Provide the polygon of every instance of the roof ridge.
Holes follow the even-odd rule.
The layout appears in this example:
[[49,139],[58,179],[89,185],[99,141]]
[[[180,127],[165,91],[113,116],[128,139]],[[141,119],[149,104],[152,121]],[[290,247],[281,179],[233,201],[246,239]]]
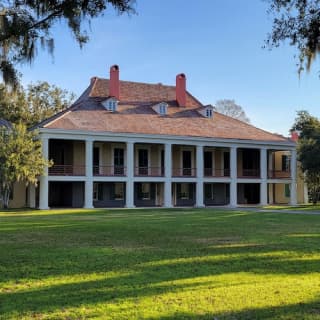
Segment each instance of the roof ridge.
[[98,77],[94,77],[93,83],[91,82],[89,86],[90,88],[91,86],[90,91],[90,92],[88,96],[89,97],[91,98],[92,96],[91,94],[94,89],[98,79],[100,78]]
[[[160,83],[162,82],[156,83],[139,82],[137,81],[121,80],[119,80],[119,82],[130,83],[140,84],[144,85],[157,86],[161,86],[166,87],[175,88],[175,85],[171,85]],[[96,80],[101,80],[110,81],[110,79],[106,78],[102,78],[96,77]]]

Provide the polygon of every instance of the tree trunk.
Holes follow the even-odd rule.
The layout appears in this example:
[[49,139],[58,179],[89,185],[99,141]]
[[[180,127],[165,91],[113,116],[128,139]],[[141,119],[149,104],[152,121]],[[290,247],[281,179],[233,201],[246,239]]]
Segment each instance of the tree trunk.
[[9,205],[10,196],[11,190],[12,189],[8,187],[8,188],[3,189],[2,196],[3,207],[4,209],[8,209]]

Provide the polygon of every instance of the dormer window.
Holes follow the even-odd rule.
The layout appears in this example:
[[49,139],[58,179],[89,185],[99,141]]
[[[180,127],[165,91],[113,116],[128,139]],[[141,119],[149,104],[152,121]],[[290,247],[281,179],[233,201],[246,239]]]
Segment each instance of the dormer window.
[[115,98],[111,98],[103,102],[104,107],[109,111],[113,112],[117,111],[117,108],[118,102]]
[[166,115],[167,113],[168,104],[164,102],[162,102],[153,106],[153,110],[157,113],[161,115]]
[[212,109],[211,108],[207,108],[206,111],[206,117],[208,118],[212,118]]
[[197,109],[198,113],[202,116],[206,118],[211,118],[209,119],[213,118],[214,112],[214,107],[211,105],[206,105],[208,106],[203,106]]
[[159,106],[159,114],[164,115],[168,114],[167,113],[167,104],[163,103],[162,102]]

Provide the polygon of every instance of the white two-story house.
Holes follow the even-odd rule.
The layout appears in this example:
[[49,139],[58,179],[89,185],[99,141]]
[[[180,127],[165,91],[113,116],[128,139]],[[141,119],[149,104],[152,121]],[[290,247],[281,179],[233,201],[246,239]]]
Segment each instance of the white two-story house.
[[43,153],[45,157],[53,160],[54,165],[48,169],[45,175],[39,178],[38,188],[29,187],[28,196],[29,206],[44,209],[52,207],[144,207],[157,206],[161,207],[190,206],[202,207],[211,206],[265,205],[284,201],[294,205],[297,201],[296,142],[282,136],[270,133],[216,112],[211,105],[204,105],[186,90],[186,76],[182,74],[176,75],[176,86],[120,81],[119,76],[119,67],[115,65],[110,68],[110,79],[93,77],[88,87],[74,104],[68,109],[37,125],[43,145]]

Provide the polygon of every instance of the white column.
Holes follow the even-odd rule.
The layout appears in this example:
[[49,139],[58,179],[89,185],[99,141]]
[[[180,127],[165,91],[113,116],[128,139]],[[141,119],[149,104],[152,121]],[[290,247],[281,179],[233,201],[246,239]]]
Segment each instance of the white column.
[[126,147],[126,154],[127,160],[126,158],[127,170],[126,193],[126,207],[129,208],[133,208],[134,206],[134,143],[132,142],[127,142]]
[[89,139],[85,141],[85,165],[86,171],[85,190],[85,195],[84,208],[93,208],[93,141]]
[[230,187],[230,206],[232,207],[236,207],[237,205],[237,148],[235,147],[231,147],[230,150],[230,176],[231,180]]
[[[40,180],[39,200],[39,209],[44,210],[49,209],[48,202],[48,168],[46,167],[42,176],[40,176],[39,182]],[[41,139],[42,143],[42,156],[46,159],[48,159],[49,155],[49,142],[48,138],[43,138]]]
[[267,163],[267,151],[265,148],[261,148],[263,149],[260,149],[260,175],[261,179],[260,188],[260,203],[263,207],[264,206],[268,204],[268,197],[267,178],[267,172],[268,168]]
[[291,179],[290,198],[290,205],[296,205],[297,203],[297,169],[297,156],[296,149],[295,149],[291,151],[290,167],[291,169]]
[[197,145],[196,150],[196,158],[197,172],[197,176],[196,195],[196,207],[204,207],[203,196],[203,185],[204,169],[203,150],[203,146],[201,145]]
[[35,208],[36,206],[36,198],[35,185],[31,184],[29,184],[28,188],[28,192],[29,204],[28,204],[30,208]]
[[168,208],[172,207],[172,183],[171,179],[172,175],[172,146],[170,143],[166,143],[168,144],[165,144],[165,179],[164,198],[164,206]]

